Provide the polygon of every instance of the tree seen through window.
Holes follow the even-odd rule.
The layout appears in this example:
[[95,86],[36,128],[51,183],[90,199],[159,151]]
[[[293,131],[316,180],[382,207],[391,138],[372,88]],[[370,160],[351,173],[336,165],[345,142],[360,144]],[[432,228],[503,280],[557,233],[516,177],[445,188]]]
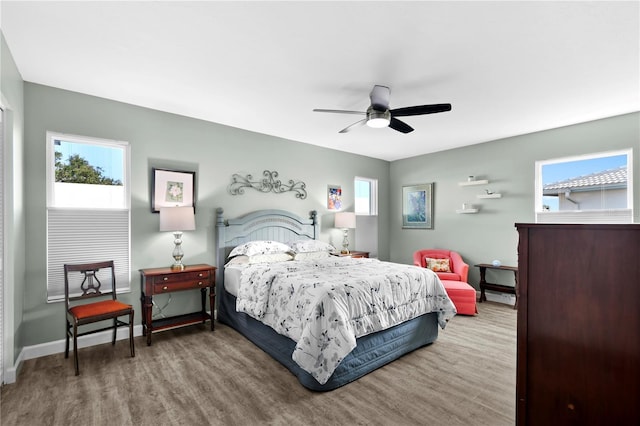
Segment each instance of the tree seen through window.
[[104,185],[123,185],[120,180],[105,176],[102,168],[92,165],[84,158],[77,154],[70,155],[66,162],[62,161],[63,152],[55,151],[55,181],[69,183],[93,184]]

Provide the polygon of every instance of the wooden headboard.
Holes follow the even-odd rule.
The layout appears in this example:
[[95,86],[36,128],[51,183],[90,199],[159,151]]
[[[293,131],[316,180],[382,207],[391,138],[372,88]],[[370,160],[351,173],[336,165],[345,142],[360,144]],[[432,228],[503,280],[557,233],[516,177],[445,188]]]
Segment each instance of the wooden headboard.
[[316,211],[311,211],[308,220],[293,213],[282,210],[272,209],[256,211],[235,219],[224,219],[223,208],[216,208],[216,215],[216,283],[219,288],[223,284],[224,274],[224,265],[229,252],[236,246],[249,241],[264,240],[277,241],[285,243],[289,241],[305,239],[315,239],[319,236]]

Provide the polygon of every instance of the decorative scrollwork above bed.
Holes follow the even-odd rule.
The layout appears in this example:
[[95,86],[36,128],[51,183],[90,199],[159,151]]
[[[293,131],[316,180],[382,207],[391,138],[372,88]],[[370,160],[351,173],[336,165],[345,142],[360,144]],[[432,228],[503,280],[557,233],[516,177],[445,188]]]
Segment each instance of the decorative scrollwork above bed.
[[285,184],[278,178],[279,174],[277,171],[264,170],[263,174],[263,178],[259,180],[253,180],[253,176],[250,174],[243,176],[237,173],[232,175],[232,181],[228,187],[229,194],[234,195],[240,195],[244,194],[245,188],[251,188],[263,193],[267,193],[271,192],[279,194],[289,192],[295,192],[296,199],[304,199],[307,197],[306,184],[301,181],[295,181],[291,179]]

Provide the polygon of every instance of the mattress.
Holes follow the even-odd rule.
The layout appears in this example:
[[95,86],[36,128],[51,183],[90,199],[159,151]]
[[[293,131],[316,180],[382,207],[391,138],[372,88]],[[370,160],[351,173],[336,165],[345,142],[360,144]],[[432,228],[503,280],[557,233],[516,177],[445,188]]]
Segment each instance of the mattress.
[[224,282],[225,290],[231,294],[237,297],[240,284],[240,276],[246,265],[227,265],[224,269]]
[[241,283],[237,297],[236,310],[247,314],[297,342],[296,350],[293,355],[294,361],[306,371],[312,374],[321,384],[328,380],[337,366],[356,346],[358,337],[386,329],[426,313],[437,312],[440,327],[444,328],[448,319],[455,315],[455,308],[436,274],[429,270],[410,265],[379,261],[375,259],[352,259],[332,256],[312,261],[284,261],[250,264],[242,271]]
[[219,299],[218,321],[234,328],[292,372],[303,386],[313,391],[329,391],[349,383],[411,351],[430,344],[436,340],[438,335],[438,313],[428,313],[388,329],[358,338],[356,348],[346,356],[326,383],[321,385],[316,379],[297,365],[291,357],[297,343],[287,337],[280,335],[271,328],[243,313],[236,312],[236,296],[222,289]]

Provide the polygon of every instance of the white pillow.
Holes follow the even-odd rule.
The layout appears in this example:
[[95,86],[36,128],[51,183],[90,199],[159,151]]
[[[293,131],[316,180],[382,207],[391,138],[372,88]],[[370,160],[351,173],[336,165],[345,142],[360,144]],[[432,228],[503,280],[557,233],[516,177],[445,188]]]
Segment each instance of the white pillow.
[[242,255],[238,255],[230,259],[225,265],[226,266],[237,265],[248,264],[249,262],[249,256]]
[[308,252],[296,253],[294,257],[295,260],[315,260],[327,258],[331,256],[330,252],[326,251],[318,251],[314,252]]
[[323,251],[328,252],[334,252],[336,251],[335,247],[330,244],[317,240],[296,240],[298,241],[288,242],[289,245],[295,253],[319,252]]
[[283,243],[272,241],[251,241],[235,247],[228,256],[230,258],[234,256],[241,255],[251,256],[259,254],[265,254],[284,253],[292,251],[291,247]]
[[289,261],[293,260],[293,256],[289,253],[276,253],[272,254],[262,254],[254,255],[249,257],[249,264],[264,263],[271,263],[278,262]]

